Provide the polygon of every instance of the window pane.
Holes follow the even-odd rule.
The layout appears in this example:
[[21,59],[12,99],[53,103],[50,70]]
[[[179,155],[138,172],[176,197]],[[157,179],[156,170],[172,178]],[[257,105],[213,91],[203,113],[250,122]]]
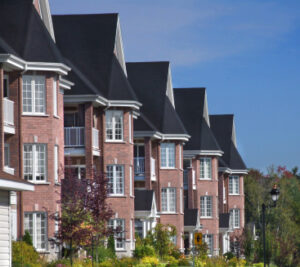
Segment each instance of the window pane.
[[161,144],[161,167],[167,167],[166,151],[166,144]]
[[162,188],[161,192],[162,204],[162,211],[166,212],[167,210],[168,212],[167,194],[167,190],[166,188]]
[[108,187],[108,193],[111,194],[124,194],[124,166],[120,165],[107,165],[107,169]]
[[109,140],[123,140],[123,112],[121,111],[115,111],[110,110],[106,111],[106,139]]
[[168,144],[168,157],[169,161],[168,163],[168,167],[175,167],[175,144]]
[[37,76],[36,78],[35,76],[35,112],[40,113],[45,113],[45,78],[41,76]]
[[32,145],[24,145],[24,164],[24,179],[31,181],[33,180],[33,156]]
[[141,238],[143,238],[143,222],[139,219],[135,219],[135,234],[139,236]]
[[176,188],[168,188],[169,192],[168,197],[169,195],[169,212],[176,212]]
[[9,154],[9,144],[5,144],[4,151],[4,166],[9,166],[9,157],[10,159]]
[[161,167],[174,168],[175,166],[175,144],[171,143],[161,143]]
[[210,196],[201,196],[200,199],[200,216],[205,217],[212,217],[212,197]]
[[200,161],[200,178],[203,179],[210,179],[212,178],[211,165],[211,158],[201,158]]
[[23,112],[32,112],[32,94],[31,81],[32,81],[31,77],[27,76],[23,76],[23,108]]
[[108,192],[109,194],[113,194],[114,192],[114,186],[113,171],[113,165],[108,165],[107,167],[107,171],[108,187]]
[[45,180],[46,170],[46,145],[42,144],[38,145],[34,145],[36,146],[36,160],[37,166],[36,173],[36,177],[35,177],[37,181],[43,181]]

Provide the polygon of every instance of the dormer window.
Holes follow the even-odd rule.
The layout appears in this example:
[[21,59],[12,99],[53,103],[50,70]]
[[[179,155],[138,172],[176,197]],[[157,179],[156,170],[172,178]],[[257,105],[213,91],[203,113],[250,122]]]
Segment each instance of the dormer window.
[[38,76],[36,75],[32,76],[26,75],[24,76],[23,77],[23,114],[28,115],[34,114],[35,115],[41,115],[45,114],[46,109],[45,92],[46,88],[45,83],[45,77],[43,76]]

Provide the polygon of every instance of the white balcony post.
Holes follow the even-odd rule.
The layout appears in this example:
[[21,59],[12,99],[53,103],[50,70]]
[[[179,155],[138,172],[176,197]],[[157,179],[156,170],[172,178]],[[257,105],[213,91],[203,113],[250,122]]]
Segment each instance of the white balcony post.
[[95,129],[97,128],[92,128],[92,136],[93,140],[92,144],[94,149],[99,149],[99,130]]

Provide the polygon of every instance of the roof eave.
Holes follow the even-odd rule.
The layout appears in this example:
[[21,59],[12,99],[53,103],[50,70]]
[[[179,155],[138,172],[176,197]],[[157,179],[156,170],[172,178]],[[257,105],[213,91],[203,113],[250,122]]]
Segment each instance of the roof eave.
[[160,132],[156,131],[134,131],[134,137],[137,138],[146,137],[150,137],[156,139],[162,140],[163,141],[168,140],[172,141],[173,140],[179,141],[183,141],[187,142],[189,140],[190,136],[187,134],[164,134]]
[[219,150],[184,150],[183,153],[184,157],[189,158],[194,157],[199,155],[202,156],[217,156],[221,157],[224,153],[223,151]]
[[24,181],[25,182],[20,181],[20,182],[12,180],[6,179],[1,179],[0,177],[0,188],[1,190],[16,191],[34,191],[34,185]]

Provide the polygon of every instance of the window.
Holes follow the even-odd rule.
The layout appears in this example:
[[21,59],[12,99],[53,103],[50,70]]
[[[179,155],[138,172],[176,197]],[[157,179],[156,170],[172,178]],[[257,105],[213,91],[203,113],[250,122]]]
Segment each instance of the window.
[[132,172],[132,168],[130,165],[129,171],[130,171],[129,175],[130,181],[130,196],[133,196],[133,183],[132,179],[133,181]]
[[211,234],[205,234],[204,236],[203,234],[202,240],[203,244],[205,242],[207,245],[208,249],[208,253],[209,255],[213,255],[213,235]]
[[161,167],[164,168],[175,168],[175,144],[173,143],[161,143]]
[[47,161],[46,150],[46,145],[44,144],[24,144],[23,158],[24,162],[24,178],[29,181],[34,182],[45,182],[46,178],[46,165]]
[[132,142],[132,116],[130,112],[129,115],[129,142]]
[[46,213],[42,212],[38,212],[34,213],[25,213],[24,228],[24,230],[29,232],[32,238],[33,243],[34,247],[38,250],[46,250],[47,248],[47,217]]
[[125,249],[125,220],[123,219],[110,219],[108,223],[108,227],[112,228],[113,230],[117,230],[115,236],[115,246],[116,250]]
[[5,98],[9,97],[9,79],[8,75],[4,75],[3,86],[3,97]]
[[45,114],[46,109],[45,92],[45,77],[43,76],[23,76],[23,113],[26,114]]
[[200,199],[200,216],[203,217],[212,217],[212,196],[201,196]]
[[108,110],[105,115],[106,119],[106,140],[109,141],[122,141],[123,139],[123,112],[121,111],[112,110]]
[[58,183],[58,171],[59,173],[58,164],[59,166],[58,157],[58,147],[56,144],[54,147],[54,182],[57,183]]
[[57,79],[55,78],[53,78],[53,112],[54,116],[57,116],[58,115],[57,108],[58,107],[57,104],[58,100],[57,102],[58,98],[57,85]]
[[135,235],[140,236],[138,237],[143,238],[143,222],[139,219],[135,219]]
[[108,190],[109,194],[114,195],[124,195],[124,166],[120,165],[108,165],[107,168],[108,188]]
[[70,166],[65,166],[65,175],[67,175],[68,171],[67,169],[72,169],[71,174],[75,174],[76,175],[78,179],[84,179],[86,176],[86,169],[85,165],[68,165]]
[[229,179],[229,194],[232,195],[238,195],[239,193],[239,176],[230,176]]
[[230,212],[230,221],[234,229],[235,228],[240,228],[240,210],[238,209],[231,209]]
[[9,144],[5,143],[4,150],[4,166],[5,166],[9,167],[10,163],[10,153]]
[[180,189],[180,212],[183,213],[183,189]]
[[179,168],[182,169],[182,147],[180,144],[179,149]]
[[211,162],[211,158],[200,158],[200,179],[207,179],[211,180],[212,179],[212,175],[211,168],[212,170]]
[[166,212],[175,213],[176,211],[176,188],[162,188],[161,192],[162,212]]
[[177,236],[175,235],[170,237],[170,241],[176,246],[177,246]]

